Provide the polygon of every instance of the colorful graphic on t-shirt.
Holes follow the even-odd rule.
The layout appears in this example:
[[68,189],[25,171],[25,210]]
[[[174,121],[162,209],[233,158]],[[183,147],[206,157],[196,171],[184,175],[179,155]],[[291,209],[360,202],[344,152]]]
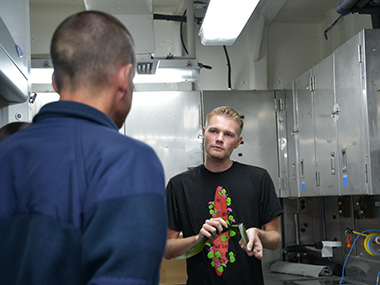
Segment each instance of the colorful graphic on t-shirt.
[[[206,243],[209,251],[207,257],[212,260],[211,262],[211,266],[214,267],[218,276],[221,276],[224,270],[227,266],[228,262],[235,263],[235,254],[228,251],[228,244],[230,238],[237,234],[233,231],[227,231],[222,234],[215,240],[211,242]],[[229,224],[235,222],[234,218],[232,214],[231,203],[231,199],[228,197],[226,189],[220,186],[218,186],[215,193],[214,201],[209,202],[209,209],[210,215],[214,218],[220,217],[224,220]]]

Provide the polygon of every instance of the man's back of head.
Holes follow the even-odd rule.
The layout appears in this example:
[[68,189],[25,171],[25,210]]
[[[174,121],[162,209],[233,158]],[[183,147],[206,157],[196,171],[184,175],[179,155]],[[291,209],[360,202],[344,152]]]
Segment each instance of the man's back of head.
[[114,72],[121,66],[129,64],[134,66],[136,62],[136,58],[132,36],[122,23],[113,16],[97,11],[86,11],[74,15],[68,18],[58,26],[53,36],[50,49],[54,70],[54,78],[58,90],[67,89],[71,92],[75,90],[80,86],[85,85],[87,89],[96,90],[109,86]]

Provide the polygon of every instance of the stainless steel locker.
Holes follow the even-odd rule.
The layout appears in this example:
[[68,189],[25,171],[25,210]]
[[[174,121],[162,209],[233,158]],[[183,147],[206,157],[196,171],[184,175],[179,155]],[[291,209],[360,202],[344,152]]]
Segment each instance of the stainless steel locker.
[[319,194],[323,196],[339,195],[340,191],[339,183],[340,179],[339,164],[339,154],[337,146],[337,123],[340,111],[335,103],[334,90],[334,62],[333,55],[330,55],[317,65],[312,68],[312,75],[314,86],[314,109],[315,119],[314,123],[315,129],[316,157],[316,176],[319,187]]
[[283,198],[286,197],[297,196],[297,188],[295,166],[295,143],[292,135],[293,133],[294,121],[292,120],[293,116],[293,110],[292,89],[290,87],[280,92],[276,92],[276,108],[278,147],[279,178],[279,197]]
[[362,53],[363,39],[362,34],[359,33],[334,51],[335,71],[334,70],[335,85],[336,103],[340,110],[339,118],[337,121],[339,162],[340,184],[342,195],[364,194],[368,193],[365,170],[366,159],[364,139],[364,129],[363,94],[361,72],[363,58]]
[[368,183],[368,194],[373,195],[380,194],[380,132],[379,128],[380,120],[379,114],[380,114],[380,60],[380,32],[377,28],[370,30],[364,30],[360,33],[363,35],[363,45],[362,49],[363,53],[362,74],[363,85],[362,85],[364,97],[363,98],[363,103],[365,107],[364,112],[365,139],[366,155],[366,163],[365,168],[366,176],[365,178]]
[[296,118],[295,126],[298,132],[298,140],[296,137],[296,149],[298,153],[298,157],[297,159],[299,179],[298,188],[298,197],[314,196],[318,196],[318,188],[316,184],[315,153],[314,128],[313,101],[313,94],[311,91],[311,70],[308,71],[295,80],[296,102],[295,106]]

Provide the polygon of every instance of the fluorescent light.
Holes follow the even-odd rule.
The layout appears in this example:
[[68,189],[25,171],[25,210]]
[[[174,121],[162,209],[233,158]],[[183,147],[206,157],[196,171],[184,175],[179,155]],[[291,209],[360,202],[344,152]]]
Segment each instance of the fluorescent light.
[[158,61],[157,68],[152,72],[156,72],[153,74],[145,74],[137,73],[134,78],[133,83],[170,83],[189,82],[193,82],[197,80],[199,73],[200,69],[196,60],[178,59],[180,60],[172,59]]
[[243,29],[260,0],[210,0],[199,34],[201,38],[201,43],[204,45],[232,45]]
[[53,68],[31,68],[30,80],[32,84],[51,84],[52,82],[52,78]]
[[[169,83],[192,82],[196,81],[198,77],[200,69],[197,60],[193,60],[181,59],[177,60],[173,59],[171,60],[152,60],[153,68],[143,69],[145,68],[137,68],[137,72],[133,81],[135,83]],[[53,68],[32,68],[31,73],[30,80],[32,84],[52,84],[52,78]],[[148,69],[150,69],[153,74],[149,74]],[[147,60],[143,63],[146,64]]]

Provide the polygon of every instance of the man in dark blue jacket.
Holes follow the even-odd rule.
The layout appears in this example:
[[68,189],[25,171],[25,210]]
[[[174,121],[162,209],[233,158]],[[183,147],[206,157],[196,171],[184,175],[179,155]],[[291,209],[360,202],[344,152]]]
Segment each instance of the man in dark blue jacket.
[[4,139],[0,144],[0,284],[113,284],[158,284],[160,265],[166,241],[167,225],[165,184],[162,166],[154,151],[145,144],[120,134],[118,130],[123,124],[131,106],[136,60],[133,40],[127,29],[114,17],[100,12],[88,11],[71,16],[62,23],[54,33],[51,45],[51,55],[54,67],[53,86],[60,95],[60,101],[45,105],[35,117],[31,126]]

